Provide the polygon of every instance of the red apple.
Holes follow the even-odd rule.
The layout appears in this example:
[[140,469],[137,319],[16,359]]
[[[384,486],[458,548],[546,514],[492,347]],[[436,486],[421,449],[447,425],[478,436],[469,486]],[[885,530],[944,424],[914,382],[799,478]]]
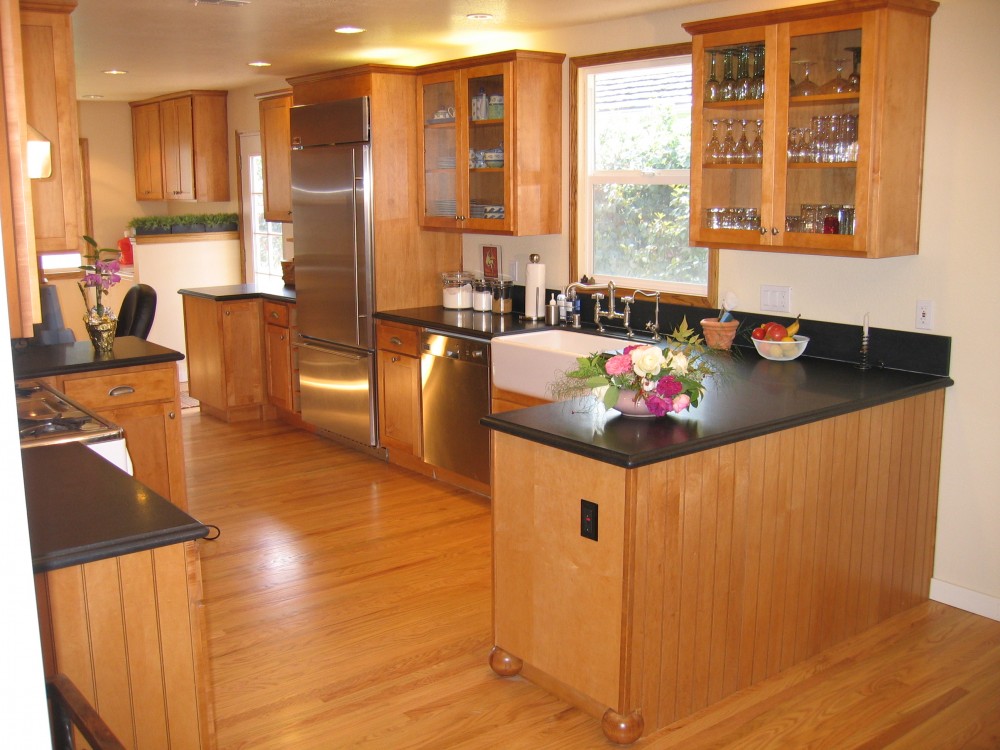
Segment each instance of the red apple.
[[766,337],[766,325],[761,325],[753,330],[751,334],[752,338],[758,340],[764,340]]
[[787,331],[786,327],[776,322],[772,322],[766,325],[765,339],[773,341],[780,341],[787,336]]

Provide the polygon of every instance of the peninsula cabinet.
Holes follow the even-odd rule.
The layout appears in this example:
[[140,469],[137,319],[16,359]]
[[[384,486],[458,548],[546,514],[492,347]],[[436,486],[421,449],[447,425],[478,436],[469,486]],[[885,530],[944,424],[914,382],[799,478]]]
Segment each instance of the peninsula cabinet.
[[227,91],[187,91],[130,103],[133,117],[133,141],[137,200],[192,200],[204,202],[228,201],[230,197],[228,163],[229,145],[227,119]]
[[837,0],[829,2],[684,24],[693,37],[693,85],[690,236],[692,244],[710,247],[876,258],[917,254],[930,25],[938,3],[931,0]]
[[399,464],[400,454],[419,459],[422,455],[421,373],[419,351],[420,329],[416,327],[380,321],[376,322],[377,338],[377,361],[379,396],[379,427],[381,443],[389,450],[390,460]]
[[264,216],[267,221],[276,222],[290,222],[292,218],[291,191],[291,171],[290,110],[292,103],[292,96],[290,92],[284,92],[276,95],[262,95],[259,101],[261,152],[263,164],[264,194]]
[[420,174],[420,225],[425,228],[518,235],[555,234],[561,232],[562,65],[564,54],[514,51],[421,67],[418,83],[418,119]]
[[188,360],[189,394],[199,401],[202,412],[227,422],[260,419],[264,416],[266,389],[263,377],[263,336],[260,298],[219,301],[185,294],[183,300],[186,349]]

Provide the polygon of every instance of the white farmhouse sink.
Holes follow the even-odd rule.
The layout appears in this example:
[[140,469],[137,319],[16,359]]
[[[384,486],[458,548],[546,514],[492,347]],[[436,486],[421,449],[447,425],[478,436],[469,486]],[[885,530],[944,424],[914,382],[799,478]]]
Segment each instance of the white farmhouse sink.
[[492,382],[496,388],[546,399],[553,398],[546,388],[554,382],[566,371],[575,367],[577,358],[594,352],[620,350],[631,342],[603,335],[558,329],[538,331],[495,337],[491,341]]

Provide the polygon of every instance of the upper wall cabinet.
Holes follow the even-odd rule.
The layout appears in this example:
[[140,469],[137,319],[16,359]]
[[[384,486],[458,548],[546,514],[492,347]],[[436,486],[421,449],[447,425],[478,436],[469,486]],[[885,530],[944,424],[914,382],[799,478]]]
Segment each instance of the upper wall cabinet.
[[693,37],[693,100],[690,235],[692,245],[873,258],[917,254],[930,23],[938,4],[930,0],[838,0],[832,2],[684,24]]
[[515,51],[427,66],[419,70],[418,99],[420,176],[420,223],[422,227],[515,235],[555,234],[561,232],[562,54]]
[[133,141],[137,200],[194,200],[204,202],[228,201],[230,196],[228,161],[227,91],[188,91],[131,103],[133,122]]
[[290,222],[292,218],[291,193],[291,171],[290,108],[292,104],[292,92],[282,92],[278,94],[262,95],[259,101],[261,148],[263,163],[264,193],[264,216],[267,221],[278,222]]
[[83,203],[80,189],[81,171],[76,95],[73,71],[73,46],[70,14],[76,2],[21,2],[21,34],[27,123],[44,136],[51,144],[52,168],[51,177],[31,180],[35,249],[39,252],[77,249],[81,244]]

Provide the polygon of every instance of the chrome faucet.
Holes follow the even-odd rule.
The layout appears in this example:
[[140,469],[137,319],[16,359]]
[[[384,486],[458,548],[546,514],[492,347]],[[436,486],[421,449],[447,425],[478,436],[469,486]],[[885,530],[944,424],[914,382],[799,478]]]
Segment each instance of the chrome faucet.
[[[575,299],[577,291],[592,292],[592,297],[595,303],[594,310],[594,322],[599,333],[603,333],[605,329],[601,318],[612,320],[623,319],[628,328],[629,307],[627,303],[625,311],[619,313],[615,308],[615,295],[616,285],[611,279],[606,284],[589,284],[581,282],[574,282],[568,285],[564,292],[567,300]],[[607,291],[609,301],[608,310],[601,310],[601,302],[605,296],[603,291]],[[579,320],[574,319],[572,325],[575,329],[580,327]]]
[[[633,297],[641,295],[655,300],[654,316],[654,320],[646,323],[645,328],[652,333],[652,341],[660,341],[662,337],[659,331],[659,317],[660,291],[654,291],[652,292],[640,290],[634,290]],[[631,329],[629,329],[629,336],[631,337]]]

